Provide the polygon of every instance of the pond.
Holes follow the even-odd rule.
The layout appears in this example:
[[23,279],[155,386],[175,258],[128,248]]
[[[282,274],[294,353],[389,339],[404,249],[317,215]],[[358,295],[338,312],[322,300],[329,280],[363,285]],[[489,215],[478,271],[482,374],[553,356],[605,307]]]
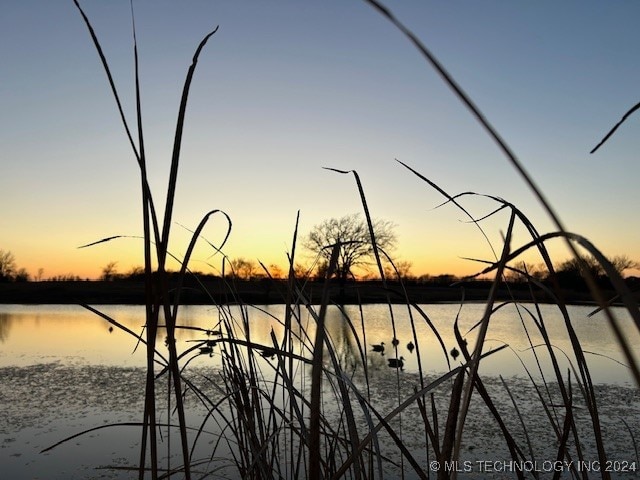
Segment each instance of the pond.
[[[139,448],[139,426],[122,426],[100,429],[76,438],[42,455],[39,451],[84,429],[117,423],[136,423],[143,417],[145,348],[131,335],[81,307],[66,305],[1,305],[0,310],[0,400],[7,410],[0,423],[0,462],[8,478],[132,478],[132,472],[96,467],[136,465]],[[326,327],[337,357],[345,370],[353,371],[355,380],[362,371],[362,353],[366,351],[367,372],[373,396],[384,404],[389,381],[411,387],[422,378],[434,379],[460,364],[461,357],[451,355],[456,344],[453,327],[457,317],[459,330],[471,349],[478,329],[472,329],[484,314],[484,304],[433,304],[410,309],[404,306],[377,305],[331,307],[327,314]],[[591,315],[592,307],[570,306],[570,319],[586,355],[593,381],[607,402],[603,409],[610,408],[611,415],[626,419],[626,423],[606,418],[611,430],[625,435],[611,441],[619,460],[634,461],[637,454],[629,445],[626,424],[639,433],[640,399],[624,360],[602,314]],[[500,385],[500,376],[508,380],[513,395],[530,395],[531,382],[552,371],[546,354],[539,355],[539,368],[533,353],[543,341],[530,315],[536,311],[532,305],[508,305],[492,314],[484,351],[509,346],[482,361],[480,372],[489,385],[494,385],[506,402],[510,399]],[[242,318],[239,307],[184,306],[179,309],[178,352],[208,338],[200,329],[217,330],[222,318]],[[272,333],[280,342],[283,332],[284,305],[248,307],[245,311],[252,343],[273,346]],[[568,373],[575,361],[564,321],[556,306],[541,305],[541,314],[559,359],[561,371]],[[144,308],[140,306],[108,306],[96,308],[134,332],[143,333]],[[188,368],[207,379],[217,375],[222,363],[214,347],[211,355],[193,355]],[[314,317],[303,309],[298,314],[298,335],[314,335]],[[615,309],[627,338],[637,338],[637,331],[626,311]],[[490,441],[484,450],[477,448],[469,458],[480,462],[490,450]],[[189,407],[189,416],[196,424],[204,413],[194,404]],[[387,360],[402,358],[403,370],[390,369]],[[167,354],[162,333],[156,345],[157,351]],[[372,352],[372,346],[384,343],[384,353]],[[301,341],[298,353],[310,359]],[[635,354],[640,357],[640,345],[635,342]],[[310,370],[302,370],[300,375],[310,375]],[[275,360],[264,358],[265,365]]]

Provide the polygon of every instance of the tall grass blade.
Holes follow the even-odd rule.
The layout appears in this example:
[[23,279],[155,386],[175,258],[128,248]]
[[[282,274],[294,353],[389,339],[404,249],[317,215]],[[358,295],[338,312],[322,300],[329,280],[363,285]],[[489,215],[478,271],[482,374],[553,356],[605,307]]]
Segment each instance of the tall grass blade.
[[635,460],[639,465],[640,463],[640,456],[637,442],[636,441],[635,436],[632,430],[626,421],[622,418],[621,419],[621,420],[627,429],[629,433],[634,450],[635,456]]
[[[416,36],[385,7],[376,0],[365,0],[381,13],[407,37],[422,54],[450,88],[484,128],[525,182],[536,197],[560,232],[567,233],[559,217],[526,170],[506,143],[468,96],[435,57]],[[623,349],[626,357],[631,355],[627,342],[622,335],[615,316],[607,306],[607,302],[592,276],[586,268],[585,280],[594,299],[604,309],[607,319]],[[573,243],[566,239],[566,243],[572,254],[582,266],[586,266]],[[634,374],[637,383],[640,387],[640,370],[637,363],[634,367]],[[602,456],[603,452],[599,449],[601,463],[605,463],[606,459]]]
[[534,452],[533,447],[530,436],[523,417],[518,406],[517,402],[502,375],[499,376],[501,382],[507,393],[511,401],[523,431],[529,452],[529,456],[531,461],[535,463],[536,459]]
[[[558,441],[558,452],[556,456],[556,461],[560,461],[564,458],[570,458],[567,451],[569,435],[572,431],[574,434],[574,438],[577,442],[576,447],[581,462],[583,461],[582,458],[581,448],[579,444],[580,439],[578,437],[573,415],[573,399],[570,374],[569,372],[567,384],[569,400],[565,405],[565,416],[563,424],[562,433]],[[560,478],[560,472],[555,472],[553,476],[554,480]],[[572,464],[571,469],[573,474],[577,479],[577,473],[575,468]],[[588,477],[584,471],[582,477],[586,480]],[[604,472],[603,478],[608,475]]]
[[116,102],[121,119],[131,146],[138,161],[140,160],[140,156],[127,122],[121,102],[107,61],[100,43],[94,30],[87,16],[77,0],[73,0],[75,5],[82,17],[89,32],[104,69],[107,76],[112,93]]
[[[124,331],[134,337],[139,342],[146,344],[147,342],[138,334],[133,331],[127,327],[116,321],[116,320],[95,308],[83,303],[78,303],[78,305],[84,308],[107,321],[112,325]],[[159,352],[156,350],[154,345],[154,354],[168,364],[168,360]]]
[[515,169],[519,172],[521,176],[529,186],[533,192],[538,198],[560,229],[564,230],[560,225],[559,219],[540,190],[535,184],[530,176],[526,171],[510,148],[480,110],[466,93],[439,61],[421,41],[401,22],[392,14],[392,12],[376,0],[365,0],[391,21],[391,23],[403,33],[423,55],[447,85],[467,108],[502,151]]
[[322,298],[316,326],[316,334],[313,351],[312,377],[310,407],[310,413],[309,430],[310,434],[309,453],[309,465],[308,478],[311,480],[317,480],[321,477],[320,440],[321,400],[323,361],[323,354],[325,339],[325,332],[324,323],[327,307],[329,300],[329,286],[331,278],[336,269],[337,261],[341,246],[340,244],[331,245],[332,251],[323,289]]
[[[442,446],[440,450],[440,455],[438,459],[442,465],[446,462],[452,459],[454,449],[457,430],[457,426],[464,383],[465,370],[460,370],[454,381],[450,398],[450,402],[444,430],[444,437],[442,441]],[[438,471],[438,480],[445,479],[448,475],[444,468]]]
[[[540,236],[536,239],[520,247],[512,252],[508,257],[508,261],[513,260],[529,249],[537,246],[551,239],[562,237],[578,244],[585,249],[596,258],[603,261],[603,269],[606,265],[612,282],[619,291],[621,296],[624,300],[625,306],[632,317],[639,331],[640,331],[640,311],[638,304],[632,293],[610,263],[598,249],[593,244],[583,237],[579,235],[567,232],[552,232]],[[622,332],[619,326],[617,318],[612,315],[608,316],[609,324],[612,328],[617,342],[625,357],[636,382],[640,387],[640,363],[636,360],[628,339]],[[499,264],[494,264],[484,269],[482,273],[487,273],[497,268]],[[567,324],[568,329],[573,330],[569,322]],[[568,317],[563,307],[563,316]],[[605,314],[611,310],[607,308],[604,310]]]
[[112,240],[122,238],[133,238],[140,239],[145,237],[127,235],[114,235],[86,244],[84,244],[76,248],[81,249],[93,246],[99,244],[111,241]]
[[[176,186],[182,139],[186,110],[190,87],[200,54],[210,37],[218,31],[218,26],[202,39],[195,52],[185,80],[177,120],[171,164],[166,203],[161,243],[163,250],[167,248],[172,217]],[[164,265],[164,258],[157,260]]]
[[[496,274],[490,288],[489,297],[486,303],[485,312],[480,330],[477,337],[475,347],[471,359],[469,378],[466,384],[457,427],[453,460],[459,459],[459,455],[464,425],[470,404],[473,385],[476,379],[485,339],[489,324],[490,316],[491,311],[496,298],[498,286],[501,280],[510,250],[510,246],[515,217],[512,211],[504,243],[502,255],[497,267]],[[457,473],[454,472],[454,479]]]
[[[423,397],[443,383],[459,373],[460,371],[470,367],[468,362],[444,374],[423,388],[413,393],[381,419],[387,424],[394,418],[403,412],[409,406],[416,402],[417,398]],[[349,469],[354,461],[356,461],[371,441],[373,436],[385,426],[379,422],[374,429],[369,432],[363,438],[357,450],[351,453],[347,459],[333,475],[332,478],[336,479],[342,477]],[[375,409],[359,391],[354,385],[352,389],[359,399],[369,407],[370,411],[375,412]],[[481,358],[485,358],[501,351],[507,346],[505,345],[482,354]]]
[[358,174],[355,170],[346,171],[328,167],[324,167],[325,169],[343,174],[353,173],[359,192],[366,220],[373,249],[373,253],[384,288],[386,288],[386,281],[379,253],[377,244],[375,240],[375,232],[373,226],[373,222],[371,217],[363,187]]
[[[135,83],[136,99],[136,116],[137,120],[139,152],[138,159],[141,177],[142,207],[143,218],[144,248],[145,296],[145,312],[148,343],[147,350],[147,372],[144,417],[145,421],[149,420],[151,435],[152,477],[157,476],[157,461],[155,427],[155,398],[155,387],[153,377],[153,353],[150,345],[155,345],[158,319],[157,313],[158,309],[154,308],[155,304],[152,271],[151,247],[152,243],[151,230],[152,224],[156,248],[159,248],[160,234],[158,226],[158,220],[148,181],[146,165],[146,155],[143,129],[137,41],[133,0],[130,1],[132,24],[132,30],[134,50]],[[144,474],[147,433],[147,427],[145,426],[142,433],[138,478],[142,480]]]
[[613,134],[636,110],[640,109],[640,102],[637,104],[624,114],[620,121],[614,125],[614,126],[594,148],[590,152],[591,155],[596,152]]

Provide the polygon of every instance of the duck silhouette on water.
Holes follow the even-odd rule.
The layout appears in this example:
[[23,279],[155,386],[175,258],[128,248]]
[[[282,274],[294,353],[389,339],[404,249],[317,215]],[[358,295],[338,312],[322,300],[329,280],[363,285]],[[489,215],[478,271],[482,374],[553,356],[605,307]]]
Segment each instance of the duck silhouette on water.
[[260,352],[259,352],[262,357],[266,359],[274,359],[276,355],[276,349],[269,347],[261,347]]
[[381,344],[375,344],[371,345],[373,353],[374,352],[378,352],[382,354],[384,354],[385,346],[384,342],[379,343]]
[[394,358],[388,359],[388,365],[390,368],[394,368],[402,370],[404,369],[404,359],[402,356],[398,359],[399,358]]
[[209,354],[209,356],[213,356],[213,348],[210,346],[204,346],[199,348],[200,352],[200,354]]
[[407,345],[407,348],[410,353],[412,353],[415,347],[415,346],[412,341],[409,341]]

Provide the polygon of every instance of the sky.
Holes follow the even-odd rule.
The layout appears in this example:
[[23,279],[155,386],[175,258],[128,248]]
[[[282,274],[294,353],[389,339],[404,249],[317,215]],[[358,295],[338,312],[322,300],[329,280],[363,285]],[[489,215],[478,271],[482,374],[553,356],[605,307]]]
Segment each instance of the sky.
[[[299,237],[325,219],[363,211],[354,175],[341,175],[322,167],[358,171],[372,216],[394,222],[397,239],[395,258],[412,262],[412,273],[471,275],[482,267],[466,258],[493,260],[509,221],[506,211],[481,223],[489,243],[454,205],[439,206],[442,195],[395,160],[404,162],[451,194],[473,192],[501,197],[518,206],[542,234],[557,230],[532,192],[474,118],[404,35],[365,1],[195,1],[134,0],[142,95],[142,111],[150,183],[158,210],[162,215],[179,101],[186,73],[197,45],[210,30],[220,27],[201,53],[189,97],[169,251],[182,257],[191,233],[206,212],[219,208],[231,217],[233,231],[223,251],[229,256],[285,266],[299,210]],[[640,98],[639,1],[446,2],[388,1],[386,5],[430,49],[510,146],[570,231],[583,235],[608,256],[623,254],[640,261],[639,193],[640,112],[630,118],[595,155],[588,152]],[[44,277],[72,274],[95,279],[107,263],[116,262],[121,273],[143,263],[141,239],[122,238],[83,249],[77,247],[113,235],[136,237],[142,233],[140,172],[123,128],[101,64],[84,23],[71,0],[7,0],[0,9],[0,250],[10,251],[32,275],[44,268]],[[104,48],[130,124],[136,127],[130,2],[83,0],[82,4]],[[189,264],[193,269],[216,274],[222,261],[204,241]],[[495,202],[479,196],[466,196],[460,202],[478,219],[495,209]],[[227,220],[219,214],[212,216],[202,236],[216,245],[223,237]],[[556,262],[567,259],[567,247],[558,239],[547,244]],[[516,226],[512,248],[529,241],[523,228]],[[311,262],[314,256],[300,247],[295,254],[301,263]],[[522,260],[536,264],[541,260],[533,253]]]

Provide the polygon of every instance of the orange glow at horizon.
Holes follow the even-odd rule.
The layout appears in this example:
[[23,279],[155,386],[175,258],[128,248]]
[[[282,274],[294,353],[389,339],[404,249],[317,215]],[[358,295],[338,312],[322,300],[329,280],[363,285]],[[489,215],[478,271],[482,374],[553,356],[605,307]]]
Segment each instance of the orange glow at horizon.
[[[26,268],[31,280],[58,278],[76,278],[94,280],[99,279],[105,266],[115,261],[117,273],[126,275],[135,268],[144,266],[142,253],[136,248],[132,250],[119,249],[106,253],[102,251],[75,253],[67,256],[44,255],[35,259],[24,261],[15,255],[17,268]],[[487,265],[459,258],[435,255],[431,257],[421,256],[414,258],[404,253],[400,259],[411,264],[409,272],[412,277],[447,275],[462,277],[480,272]],[[229,255],[230,259],[241,258],[254,261],[258,275],[264,272],[258,263],[259,259],[274,275],[279,270],[285,277],[290,267],[282,255],[255,259],[249,255]],[[209,263],[194,257],[190,264],[190,270],[206,274],[219,275],[222,263],[221,256]],[[377,267],[372,263],[367,269],[356,269],[356,278],[363,278],[369,276],[377,276]],[[179,262],[172,260],[167,263],[168,270],[176,272],[179,268]],[[551,255],[556,266],[569,256]],[[640,269],[628,269],[624,275],[631,276],[640,275]],[[541,265],[540,261],[533,258],[524,259],[528,265]],[[310,266],[311,262],[306,258],[295,264]]]

